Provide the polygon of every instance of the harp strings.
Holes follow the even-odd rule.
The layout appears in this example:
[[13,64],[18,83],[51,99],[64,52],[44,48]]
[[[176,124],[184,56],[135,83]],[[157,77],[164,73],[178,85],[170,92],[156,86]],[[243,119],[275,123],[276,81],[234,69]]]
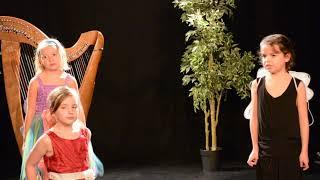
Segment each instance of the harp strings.
[[84,78],[84,76],[86,72],[87,68],[92,52],[93,48],[89,47],[80,57],[70,62],[69,61],[70,70],[66,72],[68,72],[73,75],[76,79],[79,86],[81,84]]
[[20,89],[21,95],[23,102],[25,99],[26,101],[29,82],[34,75],[35,75],[34,56],[34,50],[36,49],[31,46],[26,44],[21,44],[21,53],[19,66],[20,70],[19,69],[20,83]]

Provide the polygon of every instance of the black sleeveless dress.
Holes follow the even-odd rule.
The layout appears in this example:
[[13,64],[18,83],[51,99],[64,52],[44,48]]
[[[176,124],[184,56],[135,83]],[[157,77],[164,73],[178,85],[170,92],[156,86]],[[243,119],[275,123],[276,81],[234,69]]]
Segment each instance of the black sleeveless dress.
[[[265,88],[265,78],[262,78],[258,86],[258,120],[259,124],[258,131],[259,158],[256,170],[257,180],[302,180],[302,170],[299,164],[299,157],[301,149],[301,144],[299,120],[298,111],[296,103],[297,93],[293,77],[285,92],[280,97],[272,97]],[[298,86],[301,80],[295,79]]]

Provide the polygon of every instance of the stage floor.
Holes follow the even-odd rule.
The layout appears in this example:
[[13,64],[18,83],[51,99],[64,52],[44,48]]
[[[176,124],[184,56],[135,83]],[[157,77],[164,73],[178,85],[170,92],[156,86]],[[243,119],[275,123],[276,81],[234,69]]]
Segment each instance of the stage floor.
[[[255,169],[250,169],[245,165],[237,165],[233,164],[223,167],[219,171],[208,173],[203,173],[200,165],[196,164],[192,165],[160,165],[132,167],[116,168],[107,169],[104,177],[99,179],[108,180],[255,180]],[[320,171],[312,171],[306,172],[304,180],[320,180]]]
[[[145,165],[123,165],[116,167],[105,167],[105,176],[96,180],[255,180],[255,173],[254,169],[249,169],[245,164],[241,165],[233,163],[225,165],[219,171],[208,173],[203,173],[200,164],[177,164]],[[307,172],[304,176],[304,180],[320,180],[320,172],[319,168],[313,168]],[[7,180],[15,180],[20,178],[16,177],[14,178],[10,178]]]

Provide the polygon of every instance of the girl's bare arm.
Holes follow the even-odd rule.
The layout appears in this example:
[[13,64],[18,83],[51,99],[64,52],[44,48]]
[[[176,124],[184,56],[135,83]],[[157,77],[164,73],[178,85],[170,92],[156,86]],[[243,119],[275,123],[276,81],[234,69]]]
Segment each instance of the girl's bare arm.
[[306,94],[305,85],[301,82],[298,87],[297,92],[297,103],[299,118],[300,132],[302,145],[301,150],[301,152],[307,153],[308,152],[309,134],[309,123],[308,119],[307,102]]
[[251,135],[252,147],[254,151],[258,151],[259,150],[258,145],[258,118],[257,109],[258,105],[257,94],[258,85],[257,81],[253,81],[252,83],[251,92],[251,96],[252,110],[252,114],[250,120],[250,131]]
[[30,127],[32,122],[32,120],[35,114],[36,108],[36,101],[38,90],[38,84],[34,77],[30,82],[29,84],[27,96],[27,107],[24,126],[23,138],[25,139],[25,138]]
[[26,171],[27,179],[34,180],[36,179],[37,174],[36,169],[39,162],[49,151],[51,146],[51,142],[49,137],[45,134],[38,139],[38,140],[35,145],[32,149],[27,159],[26,164]]

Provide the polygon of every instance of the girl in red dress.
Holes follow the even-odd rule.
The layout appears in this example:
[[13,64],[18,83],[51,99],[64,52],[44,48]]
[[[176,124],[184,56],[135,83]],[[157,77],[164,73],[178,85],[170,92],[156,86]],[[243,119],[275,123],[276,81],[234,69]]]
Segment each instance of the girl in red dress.
[[95,179],[93,169],[90,169],[90,164],[88,150],[88,145],[90,140],[91,134],[90,130],[83,125],[78,119],[79,109],[79,98],[75,90],[72,89],[65,86],[62,86],[55,89],[49,94],[48,98],[50,106],[50,112],[52,117],[56,124],[40,137],[31,151],[26,163],[26,171],[28,180],[36,180],[36,167],[39,161],[43,158],[49,174],[49,179],[57,180],[84,179]]

